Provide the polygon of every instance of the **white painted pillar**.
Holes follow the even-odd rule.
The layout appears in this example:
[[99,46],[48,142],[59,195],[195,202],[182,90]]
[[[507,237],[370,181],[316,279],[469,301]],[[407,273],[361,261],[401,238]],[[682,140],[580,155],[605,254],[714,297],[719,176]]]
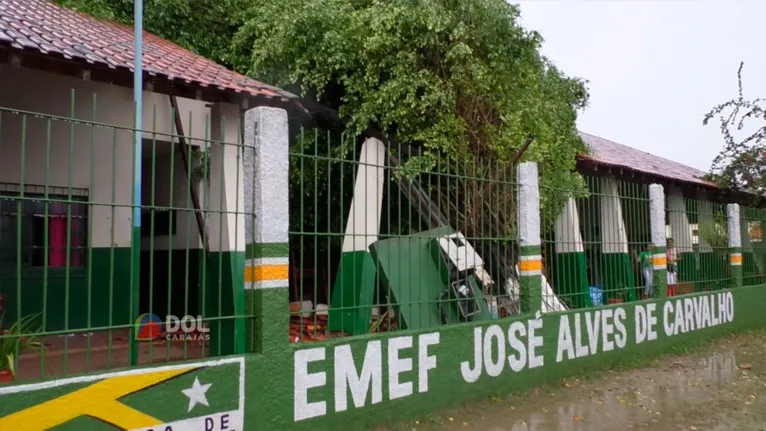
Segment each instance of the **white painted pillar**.
[[[576,308],[591,305],[588,289],[587,266],[580,226],[579,216],[576,201],[570,198],[564,206],[555,224],[555,256],[553,268],[553,281],[557,294],[568,297]],[[550,296],[554,293],[546,283],[544,287],[550,291]],[[549,310],[558,308],[545,307]]]
[[385,178],[385,145],[377,138],[369,138],[362,145],[352,201],[347,221],[346,231],[342,246],[342,254],[337,277],[333,287],[328,326],[330,331],[341,331],[353,334],[369,333],[375,289],[375,279],[376,269],[369,248],[378,238],[382,207],[383,189]]
[[663,186],[658,184],[650,184],[649,189],[650,221],[650,231],[653,248],[652,260],[653,274],[653,283],[654,287],[653,292],[654,297],[664,298],[667,297],[667,263],[666,250],[667,238],[665,205],[666,201]]
[[541,280],[542,267],[540,218],[540,200],[538,166],[531,162],[520,163],[517,169],[517,176],[519,180],[518,195],[518,209],[519,243],[520,256],[519,263],[519,275],[521,308],[523,313],[533,313],[540,312],[543,306],[543,288]]
[[682,194],[679,189],[671,189],[668,199],[668,208],[671,231],[671,236],[674,240],[674,244],[678,252],[692,252],[693,248],[691,230],[686,211],[686,209]]
[[560,216],[557,218],[555,226],[555,253],[580,253],[584,252],[583,242],[580,230],[580,222],[576,203],[575,199],[570,198],[566,203]]
[[378,240],[379,228],[381,216],[383,195],[383,188],[385,180],[385,147],[382,141],[375,138],[368,138],[362,146],[359,157],[359,163],[352,201],[342,248],[342,253],[351,252],[367,251],[370,245]]
[[628,253],[628,240],[623,218],[619,194],[618,183],[613,177],[606,177],[601,179],[600,216],[602,252],[605,254],[612,253]]
[[244,129],[244,187],[246,220],[245,229],[246,249],[245,253],[246,263],[244,282],[247,313],[251,317],[247,323],[248,336],[255,352],[262,353],[277,346],[286,345],[289,325],[289,243],[288,239],[289,217],[289,128],[287,111],[271,107],[256,107],[245,112]]

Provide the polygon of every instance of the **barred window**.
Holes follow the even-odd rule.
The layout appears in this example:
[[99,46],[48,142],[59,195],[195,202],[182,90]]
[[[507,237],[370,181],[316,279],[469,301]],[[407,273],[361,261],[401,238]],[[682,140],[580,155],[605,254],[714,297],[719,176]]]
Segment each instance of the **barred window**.
[[22,198],[19,185],[0,184],[0,269],[15,269],[20,262],[22,268],[37,267],[64,267],[81,268],[86,266],[88,232],[88,201],[87,190],[74,188],[70,198],[68,188],[50,187],[47,197],[42,186],[25,186]]

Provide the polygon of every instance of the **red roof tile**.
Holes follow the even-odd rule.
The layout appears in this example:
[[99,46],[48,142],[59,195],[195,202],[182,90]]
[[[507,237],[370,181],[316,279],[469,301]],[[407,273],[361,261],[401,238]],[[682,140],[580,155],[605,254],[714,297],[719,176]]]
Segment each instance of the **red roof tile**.
[[591,150],[593,154],[586,156],[581,156],[581,159],[589,160],[598,164],[625,168],[661,177],[692,183],[711,186],[715,184],[701,179],[706,173],[700,170],[642,151],[595,136],[586,133],[580,132],[581,137]]
[[[134,52],[133,47],[133,27],[101,20],[61,7],[47,0],[0,0],[0,44],[21,50],[35,50],[41,53],[62,56],[67,59],[83,60],[89,63],[116,69],[133,71]],[[188,84],[205,88],[215,88],[224,92],[234,92],[269,98],[291,99],[297,97],[282,90],[243,76],[148,32],[144,32],[143,51],[143,70],[151,75],[171,80],[181,80]]]

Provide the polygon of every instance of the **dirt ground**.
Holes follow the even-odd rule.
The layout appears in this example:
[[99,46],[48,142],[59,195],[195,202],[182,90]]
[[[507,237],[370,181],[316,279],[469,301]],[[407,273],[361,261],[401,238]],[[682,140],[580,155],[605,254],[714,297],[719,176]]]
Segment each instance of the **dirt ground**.
[[390,430],[398,430],[564,431],[651,430],[655,431],[686,430],[724,431],[735,430],[766,430],[766,330],[724,338],[688,355],[662,358],[646,368],[617,372],[607,372],[603,376],[563,381],[560,385],[537,389],[527,394],[492,398],[488,401],[468,404],[460,408],[432,415],[420,421],[392,426]]

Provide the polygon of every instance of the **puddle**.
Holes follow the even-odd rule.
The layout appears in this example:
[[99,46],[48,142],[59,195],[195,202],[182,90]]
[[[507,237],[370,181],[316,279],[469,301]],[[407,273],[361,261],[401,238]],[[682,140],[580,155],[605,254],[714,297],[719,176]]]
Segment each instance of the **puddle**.
[[[563,382],[560,389],[536,390],[524,397],[516,396],[499,400],[497,405],[482,404],[451,411],[442,423],[413,427],[420,430],[533,431],[603,431],[619,429],[684,430],[729,430],[733,429],[766,430],[766,334],[740,336],[727,340],[701,354],[664,359],[654,367],[623,372],[608,372],[599,378],[586,381],[570,380]],[[739,369],[744,362],[753,366],[750,370]]]

